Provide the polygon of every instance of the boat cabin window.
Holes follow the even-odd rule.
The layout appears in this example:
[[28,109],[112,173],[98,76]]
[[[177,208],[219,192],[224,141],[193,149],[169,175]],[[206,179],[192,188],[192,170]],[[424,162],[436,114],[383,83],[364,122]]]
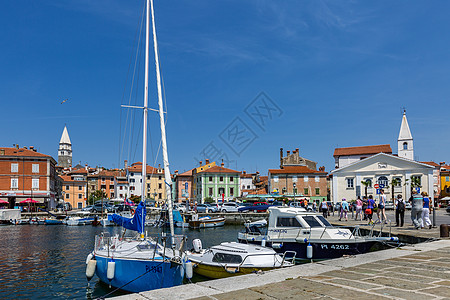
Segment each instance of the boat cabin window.
[[212,261],[214,262],[221,263],[233,263],[238,264],[242,262],[242,260],[241,256],[237,255],[230,254],[224,253],[216,253],[213,257]]
[[277,220],[277,227],[302,227],[301,225],[295,217],[278,217]]
[[323,227],[317,219],[313,216],[303,216],[304,221],[312,228],[315,227]]
[[317,216],[318,219],[327,227],[332,227],[332,225],[322,216]]

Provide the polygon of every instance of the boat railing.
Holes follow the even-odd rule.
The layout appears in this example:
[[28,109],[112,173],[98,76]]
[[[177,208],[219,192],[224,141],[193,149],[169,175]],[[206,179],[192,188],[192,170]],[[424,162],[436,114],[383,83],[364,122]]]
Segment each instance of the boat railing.
[[[259,256],[257,257],[264,256],[273,256],[278,262],[277,257],[280,254],[276,253],[262,253],[264,254],[258,253],[254,253],[256,254],[250,254],[246,255],[242,261],[239,265],[238,268],[242,267],[242,266],[248,258],[255,256]],[[291,253],[293,254],[293,257],[295,261],[296,252],[294,251],[286,251],[283,255],[280,265],[282,267],[286,260],[286,254]]]
[[281,265],[282,266],[283,266],[285,261],[287,261],[286,256],[288,254],[293,254],[292,258],[291,259],[293,264],[295,262],[296,254],[298,254],[294,251],[285,251],[283,254]]
[[[174,235],[173,239],[174,243],[173,245],[169,244],[172,242],[171,235],[160,235],[150,236],[146,235],[145,238],[142,238],[142,248],[145,245],[153,244],[152,251],[153,249],[152,259],[154,259],[159,250],[162,250],[162,255],[165,259],[167,254],[171,257],[176,257],[176,251],[182,252],[185,251],[185,245],[186,237],[182,235]],[[115,250],[119,243],[130,242],[137,239],[134,237],[125,237],[117,235],[111,236],[109,232],[104,232],[95,237],[95,242],[94,251],[103,250],[107,250],[107,256],[109,257],[111,251]],[[172,252],[170,253],[166,253],[166,249]],[[163,246],[159,248],[157,245]]]

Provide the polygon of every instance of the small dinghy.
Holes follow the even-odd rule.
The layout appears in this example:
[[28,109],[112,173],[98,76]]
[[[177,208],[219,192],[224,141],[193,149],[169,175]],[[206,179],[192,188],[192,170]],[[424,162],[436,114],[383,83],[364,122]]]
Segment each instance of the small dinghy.
[[201,228],[210,228],[215,227],[224,226],[225,222],[225,218],[222,217],[212,218],[209,216],[198,218],[198,215],[193,215],[191,220],[189,222],[189,227],[194,229]]
[[[225,242],[205,250],[202,249],[201,241],[197,239],[193,241],[194,249],[187,256],[192,263],[194,272],[205,277],[216,279],[268,270],[278,268],[292,266],[293,264],[286,260],[286,253],[282,255],[276,253],[273,249],[251,244],[244,244],[233,242]],[[295,253],[290,253],[290,259],[295,259]]]

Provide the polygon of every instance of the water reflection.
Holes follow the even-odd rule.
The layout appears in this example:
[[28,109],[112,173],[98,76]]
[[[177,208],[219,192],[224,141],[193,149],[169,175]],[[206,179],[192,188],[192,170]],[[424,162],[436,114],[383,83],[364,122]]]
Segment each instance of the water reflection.
[[[2,240],[0,247],[0,281],[2,285],[0,292],[0,299],[16,299],[20,298],[33,299],[52,299],[56,298],[85,299],[92,299],[104,296],[113,290],[107,285],[102,283],[95,277],[91,280],[89,288],[85,275],[85,261],[88,254],[92,251],[94,243],[94,236],[106,230],[112,235],[121,233],[120,227],[65,226],[61,225],[50,226],[40,225],[21,225],[19,226],[0,226],[0,233]],[[226,226],[218,228],[195,230],[176,228],[176,234],[184,234],[188,236],[188,247],[191,248],[193,239],[198,238],[202,240],[204,248],[226,241],[235,241],[241,226]],[[160,229],[151,227],[145,228],[149,235],[155,235],[160,233]],[[120,290],[109,296],[118,296],[127,293]],[[203,280],[201,277],[196,280]]]

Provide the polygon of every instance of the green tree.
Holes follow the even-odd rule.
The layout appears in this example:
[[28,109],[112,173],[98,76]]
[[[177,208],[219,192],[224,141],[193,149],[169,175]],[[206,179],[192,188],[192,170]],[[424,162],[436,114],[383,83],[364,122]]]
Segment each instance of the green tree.
[[205,199],[204,197],[204,202],[207,203],[213,203],[214,201],[212,197],[206,197]]
[[92,205],[96,202],[95,201],[107,198],[107,197],[106,193],[102,190],[97,190],[90,194],[88,200],[88,204]]
[[134,202],[133,203],[137,204],[141,201],[141,197],[136,195],[130,195],[132,196],[128,199]]
[[412,192],[415,188],[419,188],[423,187],[421,185],[421,177],[419,176],[411,176],[410,180],[410,184],[411,192],[412,194]]
[[395,200],[394,193],[394,187],[397,186],[401,185],[401,180],[398,178],[392,178],[391,183],[392,200],[394,201]]
[[362,181],[360,182],[364,185],[365,189],[365,197],[367,198],[368,191],[368,187],[370,187],[372,182],[370,181],[372,180],[368,179],[364,181]]

